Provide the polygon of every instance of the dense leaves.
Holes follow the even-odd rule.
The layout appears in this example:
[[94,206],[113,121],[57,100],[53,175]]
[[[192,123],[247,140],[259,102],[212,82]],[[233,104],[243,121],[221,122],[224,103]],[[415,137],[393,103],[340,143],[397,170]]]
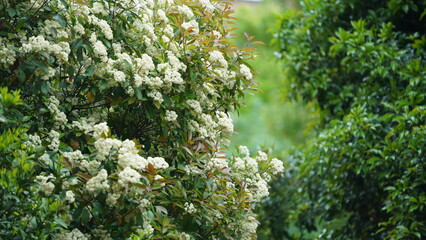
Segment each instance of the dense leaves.
[[257,220],[253,210],[256,202],[268,195],[268,183],[274,175],[283,171],[282,162],[277,159],[270,159],[263,151],[251,155],[246,147],[240,147],[234,155],[228,156],[223,152],[229,145],[229,136],[234,132],[232,120],[228,112],[237,110],[246,91],[253,90],[253,75],[247,60],[253,57],[253,48],[238,49],[230,42],[232,10],[228,1],[196,1],[144,0],[108,1],[25,0],[2,1],[0,7],[0,81],[1,90],[0,119],[0,181],[3,200],[0,211],[0,239],[103,239],[256,239]]
[[[280,55],[286,64],[286,72],[289,76],[291,92],[295,98],[299,97],[308,102],[315,102],[320,110],[323,122],[318,131],[318,136],[303,149],[298,150],[291,157],[293,180],[285,180],[277,189],[293,197],[282,204],[292,207],[281,207],[286,222],[284,230],[279,230],[280,224],[271,223],[272,232],[278,231],[294,239],[422,239],[426,237],[426,180],[425,163],[426,131],[425,125],[426,105],[426,73],[424,17],[425,1],[374,1],[303,1],[301,12],[287,12],[282,17],[280,30],[277,34],[281,48]],[[274,193],[268,204],[272,206],[283,199]],[[276,239],[283,238],[275,234]]]

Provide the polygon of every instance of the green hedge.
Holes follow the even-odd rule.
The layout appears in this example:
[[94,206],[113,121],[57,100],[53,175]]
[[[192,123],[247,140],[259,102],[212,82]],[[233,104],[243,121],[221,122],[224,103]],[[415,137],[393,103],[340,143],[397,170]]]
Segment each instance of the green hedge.
[[[275,232],[274,239],[281,239],[286,234],[289,239],[423,239],[426,235],[426,183],[425,160],[426,131],[425,127],[426,105],[425,97],[426,83],[425,49],[426,45],[425,24],[425,2],[396,0],[384,1],[325,1],[305,0],[301,12],[286,12],[281,18],[281,29],[277,34],[281,49],[280,56],[286,64],[285,71],[289,79],[290,96],[309,102],[315,102],[320,110],[322,119],[317,138],[296,152],[289,158],[294,166],[289,175],[293,179],[284,181],[275,189],[288,196],[280,207],[283,220],[279,223],[270,223],[271,235]],[[283,199],[279,194],[273,194],[266,205],[272,206]]]

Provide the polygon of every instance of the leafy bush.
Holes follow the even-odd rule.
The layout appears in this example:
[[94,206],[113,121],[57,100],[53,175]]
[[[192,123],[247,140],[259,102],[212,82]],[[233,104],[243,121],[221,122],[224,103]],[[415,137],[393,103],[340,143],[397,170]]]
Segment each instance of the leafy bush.
[[[0,134],[10,146],[3,151],[6,155],[1,158],[1,190],[11,197],[2,203],[13,208],[3,208],[0,223],[5,226],[0,233],[9,238],[70,239],[252,239],[256,237],[257,221],[253,212],[254,204],[268,194],[267,181],[283,170],[281,161],[268,158],[265,152],[259,152],[251,157],[247,147],[240,147],[235,155],[226,156],[223,151],[229,144],[228,138],[233,132],[233,124],[227,112],[238,109],[245,91],[252,88],[252,71],[245,62],[254,56],[251,51],[239,49],[229,42],[230,31],[227,27],[232,11],[227,1],[100,1],[20,0],[16,1],[2,1],[0,8],[0,85],[14,91],[21,91],[22,105],[2,111]],[[12,122],[7,115],[20,117]]]
[[[426,101],[425,97],[426,83],[425,44],[426,35],[424,29],[426,9],[424,1],[404,1],[400,0],[380,1],[307,1],[302,2],[302,12],[286,12],[281,19],[282,26],[278,35],[281,48],[281,55],[286,65],[285,69],[290,81],[289,85],[295,98],[299,96],[306,101],[316,101],[323,120],[317,138],[291,157],[294,162],[293,179],[288,179],[277,189],[288,189],[287,195],[294,198],[288,202],[295,205],[292,210],[283,207],[286,223],[298,227],[298,231],[291,232],[290,225],[280,232],[294,239],[312,238],[331,239],[423,239],[426,235],[426,196],[425,147],[426,143],[425,128]],[[275,197],[268,203],[273,204],[281,198]],[[305,233],[315,233],[311,237]]]

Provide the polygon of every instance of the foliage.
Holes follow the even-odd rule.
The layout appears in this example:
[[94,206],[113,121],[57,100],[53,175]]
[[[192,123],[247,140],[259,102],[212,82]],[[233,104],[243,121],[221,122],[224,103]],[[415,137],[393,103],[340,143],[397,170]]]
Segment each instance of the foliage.
[[[425,121],[426,107],[425,92],[426,88],[425,41],[426,37],[424,29],[425,1],[404,1],[400,0],[380,1],[323,1],[307,0],[302,2],[302,11],[288,11],[281,18],[281,28],[278,34],[281,50],[280,54],[286,64],[285,68],[294,98],[300,97],[306,101],[317,101],[323,121],[317,138],[291,156],[293,177],[282,182],[278,190],[289,196],[293,196],[288,207],[281,207],[285,223],[271,224],[272,231],[278,231],[292,239],[422,239],[426,237],[425,148],[426,141]],[[268,204],[273,205],[282,199],[273,193]],[[274,239],[283,239],[276,234]],[[298,227],[296,232],[290,225]]]
[[[238,49],[229,41],[230,31],[228,27],[232,11],[228,1],[101,1],[19,0],[2,2],[0,6],[0,85],[11,90],[11,95],[2,89],[2,98],[0,134],[7,144],[1,159],[2,189],[9,198],[3,204],[12,208],[2,208],[1,223],[5,226],[0,233],[9,238],[68,239],[252,239],[256,237],[257,221],[253,212],[254,205],[268,194],[267,181],[283,170],[281,161],[267,157],[266,153],[260,151],[251,157],[247,147],[240,147],[234,155],[226,156],[223,151],[229,144],[228,138],[233,132],[233,123],[228,113],[238,108],[246,91],[253,88],[252,72],[246,61],[253,57],[252,48]],[[20,91],[22,102],[16,92]]]
[[7,88],[0,88],[0,129],[2,129],[0,136],[0,196],[2,196],[2,200],[0,204],[0,214],[2,217],[0,220],[0,238],[5,239],[44,239],[48,230],[59,229],[59,224],[55,221],[56,213],[60,204],[57,200],[40,197],[33,189],[36,188],[35,175],[35,162],[34,155],[35,149],[25,145],[26,133],[28,129],[25,123],[26,118],[23,117],[18,108],[22,103],[19,92],[9,92]]

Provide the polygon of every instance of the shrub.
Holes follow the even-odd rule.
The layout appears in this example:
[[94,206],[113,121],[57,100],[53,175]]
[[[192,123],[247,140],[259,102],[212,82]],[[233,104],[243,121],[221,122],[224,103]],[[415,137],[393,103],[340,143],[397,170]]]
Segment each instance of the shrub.
[[[230,21],[231,8],[226,1],[100,1],[22,0],[4,2],[0,8],[0,57],[1,86],[21,91],[23,105],[17,108],[25,117],[27,137],[17,137],[11,126],[5,126],[0,134],[13,134],[17,146],[31,167],[21,166],[26,175],[11,178],[28,178],[29,191],[35,204],[42,204],[47,215],[55,211],[54,219],[43,217],[44,212],[34,211],[35,222],[44,221],[50,224],[34,224],[38,239],[72,239],[251,239],[256,237],[257,222],[253,210],[254,204],[268,194],[267,182],[274,175],[282,171],[282,163],[276,159],[270,159],[261,151],[251,157],[246,147],[240,147],[235,156],[226,156],[223,151],[229,143],[228,138],[233,132],[233,125],[228,113],[238,108],[245,91],[252,88],[252,71],[245,62],[253,56],[252,52],[237,49],[229,41],[230,31],[227,26]],[[25,204],[30,200],[17,193],[15,197]],[[22,226],[28,218],[14,219]],[[5,229],[6,234],[15,236],[12,230]],[[2,166],[2,171],[7,171],[11,166]],[[29,149],[19,147],[23,142]],[[7,208],[5,217],[11,214]]]
[[300,97],[306,101],[316,101],[323,118],[317,138],[291,158],[296,162],[294,181],[300,184],[300,190],[294,191],[293,185],[287,184],[280,187],[291,189],[296,206],[287,220],[294,219],[299,231],[293,238],[305,238],[304,233],[316,231],[316,237],[323,239],[421,239],[426,236],[425,151],[425,95],[426,85],[424,79],[426,73],[424,17],[426,13],[424,1],[303,1],[301,12],[287,12],[282,16],[279,37],[282,58],[286,64],[286,72],[291,82],[290,87],[294,97]]

